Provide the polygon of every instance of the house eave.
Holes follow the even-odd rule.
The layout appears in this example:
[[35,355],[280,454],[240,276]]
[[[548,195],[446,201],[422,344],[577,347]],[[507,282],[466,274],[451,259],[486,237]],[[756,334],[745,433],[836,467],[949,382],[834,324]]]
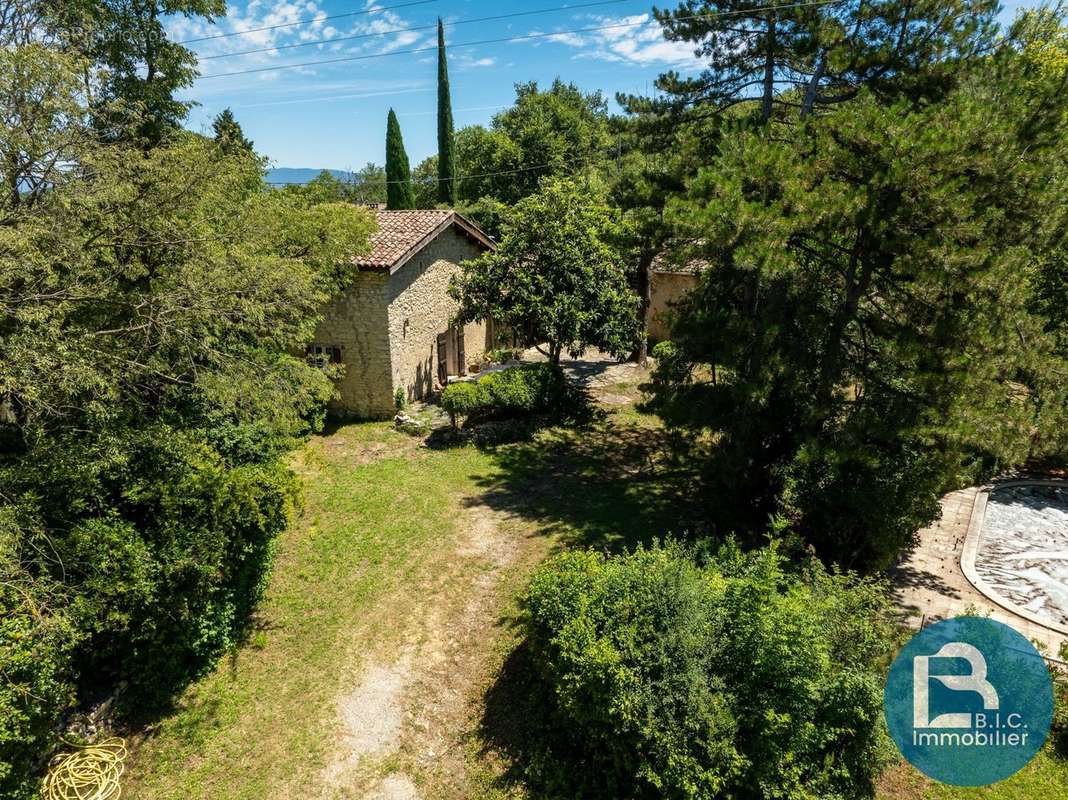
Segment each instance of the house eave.
[[454,225],[460,233],[486,250],[491,252],[496,250],[496,243],[480,227],[457,212],[451,212],[442,222],[413,245],[402,255],[390,265],[380,264],[357,264],[358,268],[362,271],[377,272],[394,274],[404,267],[407,263],[444,232]]

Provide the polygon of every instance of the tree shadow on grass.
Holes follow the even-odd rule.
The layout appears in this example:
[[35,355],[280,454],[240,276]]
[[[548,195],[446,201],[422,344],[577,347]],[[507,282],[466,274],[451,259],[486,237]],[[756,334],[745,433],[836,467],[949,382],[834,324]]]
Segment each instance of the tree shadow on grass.
[[486,694],[484,711],[480,723],[481,755],[502,762],[504,768],[496,777],[497,788],[506,789],[522,784],[530,791],[531,783],[544,781],[531,780],[536,764],[543,759],[547,722],[546,705],[537,691],[533,691],[541,682],[532,661],[529,647],[524,640],[510,652],[494,683]]
[[552,428],[538,432],[525,441],[504,445],[482,445],[492,455],[498,472],[479,483],[484,492],[479,501],[499,511],[537,522],[543,534],[560,535],[565,546],[586,546],[615,551],[671,536],[686,537],[701,529],[698,480],[684,455],[684,444],[664,430],[613,422],[609,417],[578,428]]
[[[600,784],[599,773],[603,766],[587,765],[576,749],[576,743],[571,733],[553,714],[551,698],[535,663],[529,645],[523,640],[509,654],[495,682],[486,695],[483,715],[480,724],[481,756],[500,765],[492,785],[505,796],[511,796],[519,788],[519,795],[534,800],[564,800],[590,796],[590,784]],[[593,796],[611,796],[601,791],[594,791]]]

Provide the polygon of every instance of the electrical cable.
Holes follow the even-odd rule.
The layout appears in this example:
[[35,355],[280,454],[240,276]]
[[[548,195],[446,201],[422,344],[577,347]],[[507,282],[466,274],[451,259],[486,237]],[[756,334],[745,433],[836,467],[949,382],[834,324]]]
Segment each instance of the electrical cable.
[[[249,50],[203,56],[197,54],[198,60],[202,61],[250,55],[311,46],[385,36],[400,33],[432,30],[437,28],[437,23],[426,25],[394,28],[387,30],[273,46]],[[555,12],[575,10],[608,5],[616,5],[623,2],[632,2],[636,0],[597,0],[597,2],[574,4],[481,17],[442,22],[445,27],[453,27],[470,24],[480,23]]]
[[[314,66],[360,61],[391,56],[417,54],[437,51],[437,45],[426,47],[306,62],[294,63],[197,76],[196,80],[203,80]],[[458,43],[449,45],[450,49],[542,39],[569,34],[575,34],[642,26],[649,21],[644,19],[639,22],[620,23],[544,33],[533,33],[524,35]],[[757,13],[763,11],[772,11],[840,4],[846,0],[816,0],[808,2],[753,8],[742,11],[725,12],[673,18],[673,22]]]

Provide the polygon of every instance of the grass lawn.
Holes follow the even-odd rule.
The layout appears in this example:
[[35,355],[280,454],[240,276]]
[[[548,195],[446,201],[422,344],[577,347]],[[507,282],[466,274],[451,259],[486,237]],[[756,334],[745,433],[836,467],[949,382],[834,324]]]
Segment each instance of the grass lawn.
[[144,798],[249,798],[319,796],[313,789],[336,747],[336,700],[372,658],[385,658],[403,645],[404,623],[416,613],[421,595],[445,592],[452,574],[446,566],[462,523],[462,504],[495,471],[490,457],[473,447],[431,452],[384,424],[353,425],[313,441],[299,456],[297,466],[305,481],[306,506],[302,518],[282,538],[272,579],[248,643],[180,697],[176,712],[164,719],[137,749],[127,784],[128,796]]
[[485,699],[515,643],[515,600],[532,568],[556,547],[589,544],[613,549],[678,528],[685,481],[677,480],[651,420],[626,407],[589,431],[544,430],[530,441],[494,446],[428,447],[382,423],[353,424],[314,439],[296,456],[295,467],[305,482],[305,506],[300,518],[281,538],[273,576],[246,643],[180,696],[174,709],[134,740],[123,795],[140,798],[298,798],[418,795],[439,798],[512,796],[521,791],[506,775],[510,764],[484,737]]
[[975,788],[949,786],[931,781],[908,765],[903,763],[884,775],[878,796],[879,800],[1053,800],[1068,796],[1068,760],[1054,753],[1051,746],[1047,746],[1028,766],[1007,780],[991,786]]
[[[533,567],[557,548],[589,545],[612,550],[687,530],[691,521],[692,483],[654,420],[622,405],[588,430],[547,429],[528,441],[502,445],[428,446],[381,423],[349,425],[314,439],[296,456],[295,467],[304,479],[306,501],[301,517],[281,538],[273,576],[246,643],[183,694],[172,711],[134,740],[123,795],[151,800],[298,798],[506,798],[526,796],[508,742],[509,728],[521,726],[522,670],[510,668],[518,637],[514,629],[515,601]],[[1015,778],[991,788],[974,790],[937,786],[902,764],[880,782],[879,800],[1016,800],[1066,797],[1068,762],[1045,752]]]

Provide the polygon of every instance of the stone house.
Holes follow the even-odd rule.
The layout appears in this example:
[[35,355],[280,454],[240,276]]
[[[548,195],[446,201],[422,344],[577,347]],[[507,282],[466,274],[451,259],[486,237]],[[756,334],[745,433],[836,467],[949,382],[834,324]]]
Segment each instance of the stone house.
[[424,398],[447,383],[448,377],[466,374],[469,364],[477,363],[491,344],[489,326],[480,322],[460,327],[451,323],[458,307],[446,290],[460,263],[495,247],[491,239],[478,226],[451,210],[376,211],[378,230],[371,237],[371,252],[354,259],[359,270],[352,284],[324,310],[324,317],[308,350],[308,356],[344,365],[344,373],[338,381],[339,396],[331,409],[336,413],[368,418],[385,418],[395,414],[395,393],[400,388],[409,400]]
[[655,343],[671,338],[670,313],[673,306],[696,287],[700,275],[707,266],[707,261],[693,260],[681,265],[672,263],[662,258],[657,258],[652,264],[650,278],[650,302],[646,318],[647,334],[651,342]]

